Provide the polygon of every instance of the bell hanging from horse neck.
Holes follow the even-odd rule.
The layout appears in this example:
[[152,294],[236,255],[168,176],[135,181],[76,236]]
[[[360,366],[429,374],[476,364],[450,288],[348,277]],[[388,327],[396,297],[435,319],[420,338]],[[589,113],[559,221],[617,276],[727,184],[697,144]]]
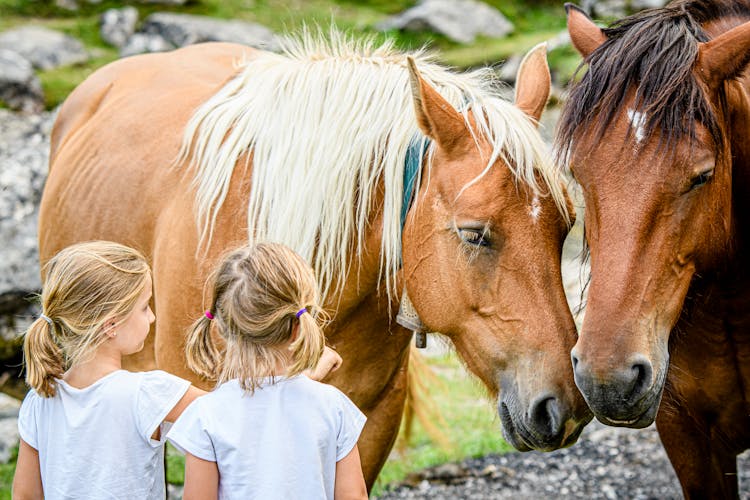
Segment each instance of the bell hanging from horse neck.
[[427,344],[427,338],[424,325],[418,315],[412,303],[411,302],[405,289],[404,290],[400,303],[399,311],[396,317],[396,322],[402,326],[413,331],[415,335],[415,344],[417,348],[425,348]]

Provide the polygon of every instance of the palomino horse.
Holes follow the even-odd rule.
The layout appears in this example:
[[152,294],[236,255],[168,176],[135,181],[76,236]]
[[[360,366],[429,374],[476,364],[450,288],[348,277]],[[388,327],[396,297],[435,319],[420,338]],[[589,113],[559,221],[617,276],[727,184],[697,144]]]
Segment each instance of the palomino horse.
[[[132,365],[139,369],[156,366],[206,385],[186,368],[183,350],[186,326],[204,311],[203,283],[219,255],[248,241],[271,240],[289,245],[311,262],[318,276],[332,321],[326,327],[327,340],[345,358],[343,367],[326,380],[342,389],[369,416],[360,444],[366,480],[371,486],[395,439],[403,410],[411,333],[394,322],[404,285],[426,328],[450,336],[463,360],[496,397],[507,439],[518,448],[550,450],[573,442],[591,415],[575,387],[567,355],[575,340],[575,329],[561,286],[560,251],[566,232],[566,197],[534,124],[543,110],[549,91],[549,74],[543,47],[531,53],[520,70],[516,107],[498,98],[489,70],[456,75],[417,53],[411,63],[390,47],[354,42],[334,33],[332,42],[322,42],[309,35],[288,43],[283,55],[222,43],[201,44],[167,53],[126,58],[98,70],[71,94],[60,111],[52,134],[51,165],[40,213],[40,248],[43,261],[71,242],[98,238],[118,241],[141,249],[153,263],[156,321],[154,345]],[[409,206],[411,182],[406,163],[413,164],[419,186]]]
[[589,70],[572,89],[558,128],[559,158],[566,160],[584,191],[586,235],[590,249],[591,277],[586,314],[572,357],[576,382],[595,415],[606,424],[641,428],[654,421],[687,497],[736,497],[736,455],[750,445],[750,232],[750,78],[746,72],[750,54],[750,1],[678,0],[661,9],[649,10],[619,21],[607,29],[599,29],[580,11],[568,5],[568,27],[574,45],[584,57]]

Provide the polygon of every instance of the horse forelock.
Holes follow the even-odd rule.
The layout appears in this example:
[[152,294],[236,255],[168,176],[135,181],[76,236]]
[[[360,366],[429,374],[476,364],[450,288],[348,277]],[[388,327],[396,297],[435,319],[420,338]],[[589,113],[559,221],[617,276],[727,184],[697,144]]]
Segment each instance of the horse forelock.
[[[381,273],[389,293],[393,293],[401,257],[401,230],[400,215],[403,202],[403,176],[405,159],[413,136],[421,136],[414,114],[405,54],[396,52],[389,42],[378,47],[370,40],[354,41],[334,31],[327,43],[306,31],[301,38],[284,40],[284,55],[265,53],[241,64],[235,77],[196,110],[186,126],[177,164],[188,163],[195,168],[196,213],[202,246],[210,243],[216,217],[229,191],[229,183],[236,163],[245,153],[252,152],[252,187],[248,204],[249,241],[274,241],[288,245],[310,262],[316,272],[324,298],[331,292],[342,288],[347,278],[350,251],[355,248],[362,252],[379,182],[384,186]],[[513,105],[496,97],[497,83],[489,68],[458,75],[435,63],[424,52],[413,53],[421,74],[456,108],[462,110],[468,125],[472,116],[478,134],[482,134],[494,144],[485,171],[502,157],[518,179],[536,191],[550,193],[564,214],[566,205],[560,181],[548,158],[546,148],[530,120]],[[538,186],[537,172],[548,186]]]
[[[659,132],[659,146],[670,152],[685,138],[691,141],[696,140],[696,123],[703,124],[720,153],[724,134],[722,124],[692,70],[698,53],[698,43],[710,40],[701,25],[723,17],[741,16],[750,17],[750,4],[746,2],[721,2],[702,0],[678,0],[663,8],[647,10],[615,22],[604,31],[608,39],[590,55],[578,69],[589,66],[578,83],[574,84],[561,116],[556,139],[558,163],[566,165],[574,142],[578,145],[583,134],[588,134],[590,144],[598,144],[611,123],[623,112],[638,113],[641,118],[637,126],[629,129],[625,139],[630,139],[635,132],[642,137],[651,137],[654,133]],[[726,101],[720,88],[719,104]]]

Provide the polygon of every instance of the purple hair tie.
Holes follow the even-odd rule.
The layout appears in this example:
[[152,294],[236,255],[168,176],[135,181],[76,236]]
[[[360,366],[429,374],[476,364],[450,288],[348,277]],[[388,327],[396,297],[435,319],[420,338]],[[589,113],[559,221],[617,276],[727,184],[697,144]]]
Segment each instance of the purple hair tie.
[[296,318],[298,318],[299,319],[301,315],[307,312],[307,309],[303,307],[295,314]]
[[210,311],[211,310],[206,310],[204,314],[209,320],[213,320],[214,318],[214,317]]

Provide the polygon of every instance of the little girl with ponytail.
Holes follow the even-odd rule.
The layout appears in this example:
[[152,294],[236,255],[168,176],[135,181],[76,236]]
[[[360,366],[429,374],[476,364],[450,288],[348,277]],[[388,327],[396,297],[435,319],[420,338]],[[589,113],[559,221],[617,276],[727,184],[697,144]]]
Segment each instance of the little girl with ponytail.
[[[276,499],[302,498],[321,499],[346,498],[367,498],[357,445],[366,418],[339,389],[310,380],[304,372],[315,367],[323,352],[325,339],[317,319],[321,310],[313,271],[299,255],[281,244],[262,243],[239,249],[228,255],[218,267],[213,279],[211,308],[191,327],[186,346],[188,364],[193,371],[217,383],[217,388],[188,407],[169,432],[168,439],[186,454],[184,499],[249,498]],[[221,352],[213,342],[212,330],[223,339],[225,347]]]
[[46,265],[41,301],[42,313],[25,334],[23,347],[27,382],[31,389],[22,404],[18,423],[21,440],[13,488],[13,498],[122,498],[165,499],[165,488],[163,459],[164,445],[159,426],[166,422],[173,422],[190,402],[203,393],[187,381],[162,371],[133,373],[122,369],[122,357],[141,350],[155,317],[151,310],[152,279],[148,263],[138,251],[112,242],[96,241],[70,246],[53,257]]

